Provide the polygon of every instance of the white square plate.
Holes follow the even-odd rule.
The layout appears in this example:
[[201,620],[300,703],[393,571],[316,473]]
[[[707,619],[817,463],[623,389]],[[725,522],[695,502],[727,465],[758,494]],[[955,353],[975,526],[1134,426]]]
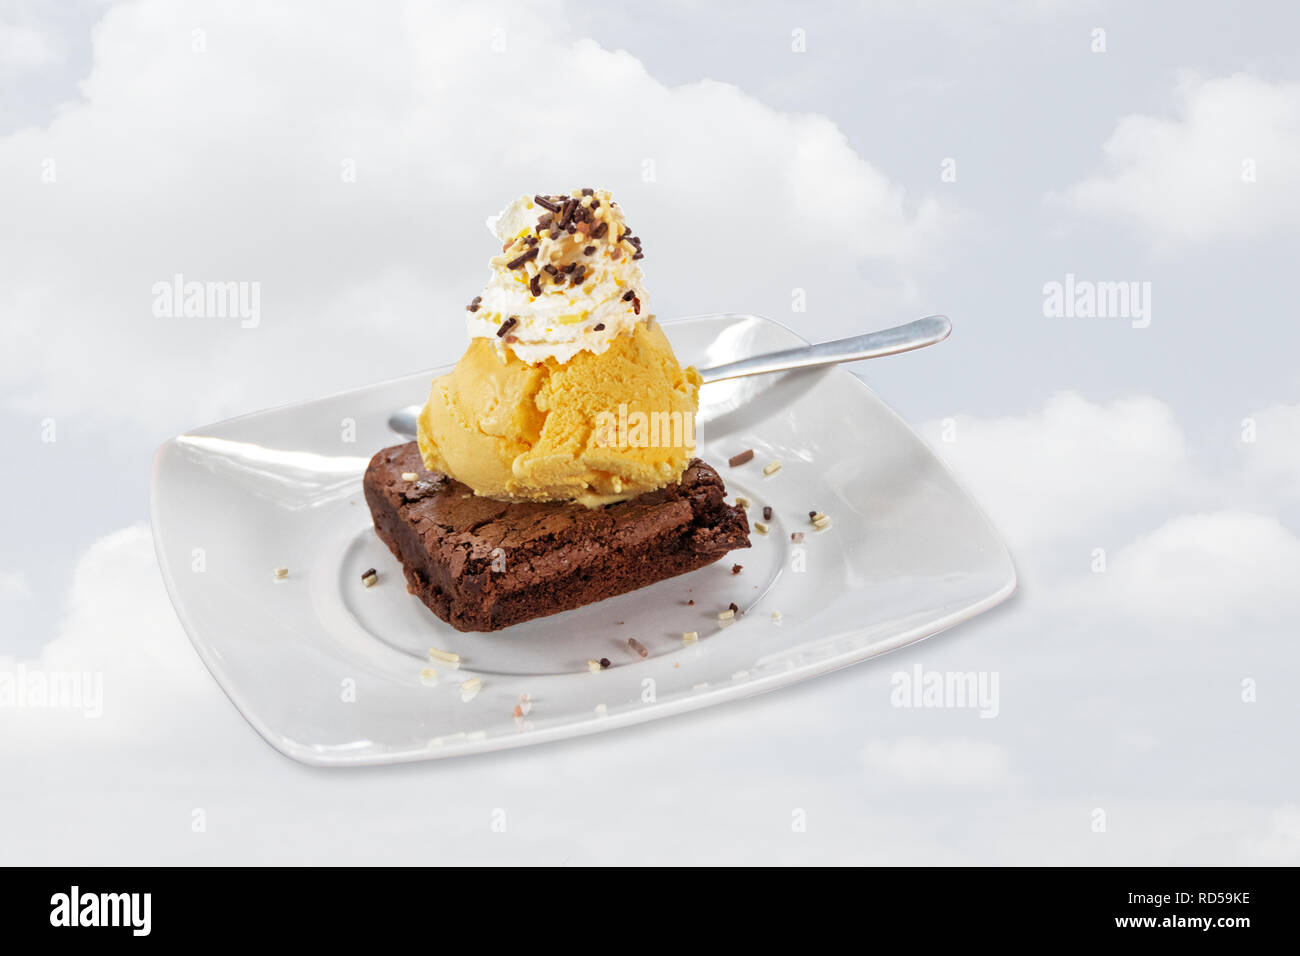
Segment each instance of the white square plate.
[[[931,635],[998,604],[1014,591],[1016,577],[1007,549],[981,512],[920,438],[858,379],[840,368],[718,382],[702,390],[697,454],[720,469],[730,493],[750,499],[751,525],[765,504],[774,508],[769,533],[710,567],[604,602],[489,634],[457,633],[406,592],[401,568],[373,531],[360,482],[370,455],[401,440],[385,426],[392,410],[424,399],[434,371],[228,421],[171,439],[155,455],[151,501],[152,524],[159,561],[172,601],[199,655],[240,712],[278,751],[309,764],[338,766],[428,759],[518,746],[614,728],[766,691],[852,664]],[[703,367],[804,343],[778,323],[748,315],[718,315],[665,323],[680,360]],[[461,655],[459,670],[427,658],[431,646]],[[733,625],[720,629],[716,614],[734,601],[743,611]],[[813,509],[830,515],[831,527],[815,532],[806,518]],[[751,463],[730,469],[726,459],[747,447],[756,450]],[[379,570],[378,584],[365,589],[360,576],[370,566]],[[609,657],[612,667],[593,674],[586,662]],[[644,660],[627,647],[632,636],[650,651]],[[761,466],[776,458],[784,467],[765,478]],[[514,713],[522,693],[532,701],[525,717]],[[474,676],[482,681],[476,694],[460,685]],[[686,631],[699,632],[699,643],[683,645]],[[791,531],[806,532],[802,545],[791,543]],[[290,575],[277,581],[272,570],[283,565]]]

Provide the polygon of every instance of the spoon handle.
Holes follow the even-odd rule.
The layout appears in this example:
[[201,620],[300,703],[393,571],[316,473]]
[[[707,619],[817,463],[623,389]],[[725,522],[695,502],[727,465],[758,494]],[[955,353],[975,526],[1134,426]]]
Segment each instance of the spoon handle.
[[938,343],[948,337],[952,325],[946,316],[933,315],[895,327],[848,338],[760,355],[721,365],[699,370],[704,384],[740,377],[861,360],[901,353]]

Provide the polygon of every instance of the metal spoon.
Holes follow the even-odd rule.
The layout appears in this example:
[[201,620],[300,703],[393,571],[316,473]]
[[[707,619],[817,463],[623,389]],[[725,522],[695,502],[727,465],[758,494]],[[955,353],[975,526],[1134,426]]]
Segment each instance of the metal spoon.
[[[933,315],[895,327],[861,335],[752,357],[709,368],[698,369],[704,384],[736,378],[861,360],[902,353],[935,344],[947,338],[951,331],[951,324],[946,316]],[[388,424],[393,431],[411,438],[416,437],[416,423],[421,406],[413,405],[398,410],[390,416]]]

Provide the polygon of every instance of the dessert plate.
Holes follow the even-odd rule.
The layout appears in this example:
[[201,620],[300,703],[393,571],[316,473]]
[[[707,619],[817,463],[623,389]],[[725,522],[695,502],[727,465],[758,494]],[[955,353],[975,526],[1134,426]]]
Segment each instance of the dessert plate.
[[[857,378],[839,367],[717,382],[701,391],[697,453],[722,473],[730,495],[749,498],[751,526],[771,506],[768,534],[751,533],[752,546],[705,568],[611,600],[488,634],[457,633],[406,592],[401,567],[374,533],[362,493],[361,476],[372,453],[403,440],[386,427],[390,412],[425,397],[433,371],[211,425],[165,442],[154,456],[151,507],[155,547],[172,602],[199,655],[240,712],[274,748],[306,764],[336,766],[412,761],[507,748],[611,729],[767,691],[861,661],[942,631],[999,603],[1015,590],[1016,576],[1008,551],[984,515],[922,440]],[[679,359],[702,367],[805,344],[792,330],[758,316],[725,314],[664,323]],[[730,469],[726,459],[750,447],[756,452],[749,463]],[[717,617],[733,601],[742,611],[727,627]],[[814,530],[808,512],[825,512],[831,525]],[[369,567],[379,572],[372,588],[361,582]],[[593,672],[587,664],[603,657],[611,666]],[[765,476],[769,461],[783,466]]]

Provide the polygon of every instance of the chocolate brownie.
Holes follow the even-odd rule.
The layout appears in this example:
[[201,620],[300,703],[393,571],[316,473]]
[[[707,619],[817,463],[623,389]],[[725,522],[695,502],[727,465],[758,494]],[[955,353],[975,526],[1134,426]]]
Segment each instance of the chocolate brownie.
[[599,601],[712,563],[732,549],[749,547],[747,518],[743,509],[724,503],[725,485],[715,470],[699,459],[693,460],[678,483],[627,501],[593,509],[574,503],[505,502],[473,495],[468,487],[444,475],[425,470],[415,441],[382,450],[372,458],[364,477],[364,491],[378,534],[402,564],[410,591],[458,631],[489,631]]

